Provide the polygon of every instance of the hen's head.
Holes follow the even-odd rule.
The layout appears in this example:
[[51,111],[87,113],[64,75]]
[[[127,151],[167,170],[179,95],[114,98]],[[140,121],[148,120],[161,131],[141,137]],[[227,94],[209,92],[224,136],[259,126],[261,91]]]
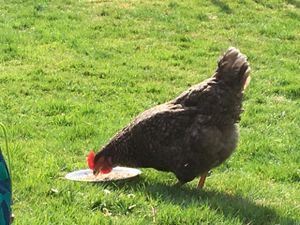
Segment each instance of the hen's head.
[[246,88],[250,82],[250,70],[251,70],[248,62],[247,61],[247,57],[241,53],[237,48],[231,47],[224,54],[220,59],[218,63],[218,67],[214,76],[215,77],[219,80],[222,81],[228,85],[232,88],[238,91],[243,92]]
[[113,168],[112,163],[112,158],[109,156],[105,156],[101,153],[103,152],[98,152],[95,156],[95,153],[91,151],[88,155],[87,158],[87,160],[89,168],[93,170],[94,175],[98,175],[100,171],[100,173],[105,174],[111,172],[112,168]]
[[113,168],[112,163],[112,158],[110,157],[100,156],[102,157],[97,157],[97,155],[96,155],[94,160],[94,164],[95,166],[93,171],[94,175],[97,175],[100,171],[100,173],[105,174],[111,172],[112,168]]

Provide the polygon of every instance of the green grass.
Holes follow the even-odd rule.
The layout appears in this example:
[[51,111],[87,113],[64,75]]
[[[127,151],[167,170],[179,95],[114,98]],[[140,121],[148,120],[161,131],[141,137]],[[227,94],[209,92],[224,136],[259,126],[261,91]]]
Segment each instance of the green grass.
[[[9,130],[12,158],[15,224],[229,224],[300,224],[300,66],[300,18],[299,1],[295,0],[184,1],[132,0],[114,1],[86,0],[82,1],[0,1],[0,27],[1,39],[0,61],[0,121],[6,124]],[[252,69],[252,82],[246,94],[241,124],[241,137],[238,149],[226,163],[215,169],[207,181],[203,191],[195,190],[196,180],[181,188],[173,187],[177,179],[171,174],[144,168],[141,177],[131,181],[93,185],[67,181],[61,178],[68,172],[86,167],[85,156],[90,149],[97,149],[107,143],[110,137],[145,109],[173,98],[192,84],[197,83],[211,75],[216,67],[217,57],[230,46],[238,47],[248,56]]]

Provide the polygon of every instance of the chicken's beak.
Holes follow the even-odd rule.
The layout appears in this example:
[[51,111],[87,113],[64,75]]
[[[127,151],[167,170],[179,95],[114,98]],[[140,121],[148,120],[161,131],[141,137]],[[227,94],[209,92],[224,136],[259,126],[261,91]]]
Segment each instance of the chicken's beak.
[[99,162],[99,160],[95,162],[94,165],[93,174],[96,176],[100,173],[101,165]]
[[100,171],[102,168],[103,167],[98,164],[100,163],[96,163],[94,169],[93,168],[93,173],[96,177],[100,172]]
[[99,174],[99,170],[95,170],[94,168],[93,172],[94,176],[97,176]]

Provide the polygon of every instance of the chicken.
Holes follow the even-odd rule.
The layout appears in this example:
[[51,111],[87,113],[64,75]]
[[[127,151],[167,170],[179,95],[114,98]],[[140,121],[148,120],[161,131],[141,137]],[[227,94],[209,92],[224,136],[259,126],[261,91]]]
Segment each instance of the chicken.
[[157,106],[145,111],[136,117],[132,122],[113,137],[108,144],[101,149],[96,155],[94,159],[94,175],[98,174],[100,170],[109,170],[116,166],[123,166],[149,168],[153,168],[162,171],[173,172],[176,176],[179,184],[183,184],[192,180],[198,176],[202,176],[198,184],[198,188],[202,188],[208,171],[224,162],[232,153],[237,145],[239,135],[238,128],[238,124],[242,110],[242,99],[245,88],[249,81],[250,68],[245,55],[241,54],[238,49],[231,47],[225,53],[219,61],[216,71],[212,77],[200,83],[193,86],[173,100]]

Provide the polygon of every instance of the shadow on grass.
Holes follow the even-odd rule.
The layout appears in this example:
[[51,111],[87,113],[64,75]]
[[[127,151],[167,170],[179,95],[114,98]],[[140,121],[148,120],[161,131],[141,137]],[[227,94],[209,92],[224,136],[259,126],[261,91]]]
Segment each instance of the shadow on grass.
[[278,215],[275,210],[258,204],[249,199],[239,195],[240,194],[230,194],[213,190],[199,190],[186,186],[179,187],[177,186],[170,186],[166,184],[158,183],[154,180],[148,181],[141,177],[128,181],[122,181],[103,184],[118,189],[128,189],[136,191],[144,190],[145,194],[149,195],[154,199],[158,199],[163,202],[175,204],[184,207],[194,206],[199,204],[199,206],[204,204],[213,210],[229,218],[239,218],[243,223],[250,224],[257,224],[255,225],[264,224],[279,224],[294,225],[298,224],[296,220]]
[[287,2],[290,4],[296,6],[294,7],[300,8],[300,1],[298,0],[288,0]]
[[221,11],[227,14],[232,14],[233,12],[231,8],[225,3],[220,0],[211,0],[212,3],[218,7],[219,7]]

